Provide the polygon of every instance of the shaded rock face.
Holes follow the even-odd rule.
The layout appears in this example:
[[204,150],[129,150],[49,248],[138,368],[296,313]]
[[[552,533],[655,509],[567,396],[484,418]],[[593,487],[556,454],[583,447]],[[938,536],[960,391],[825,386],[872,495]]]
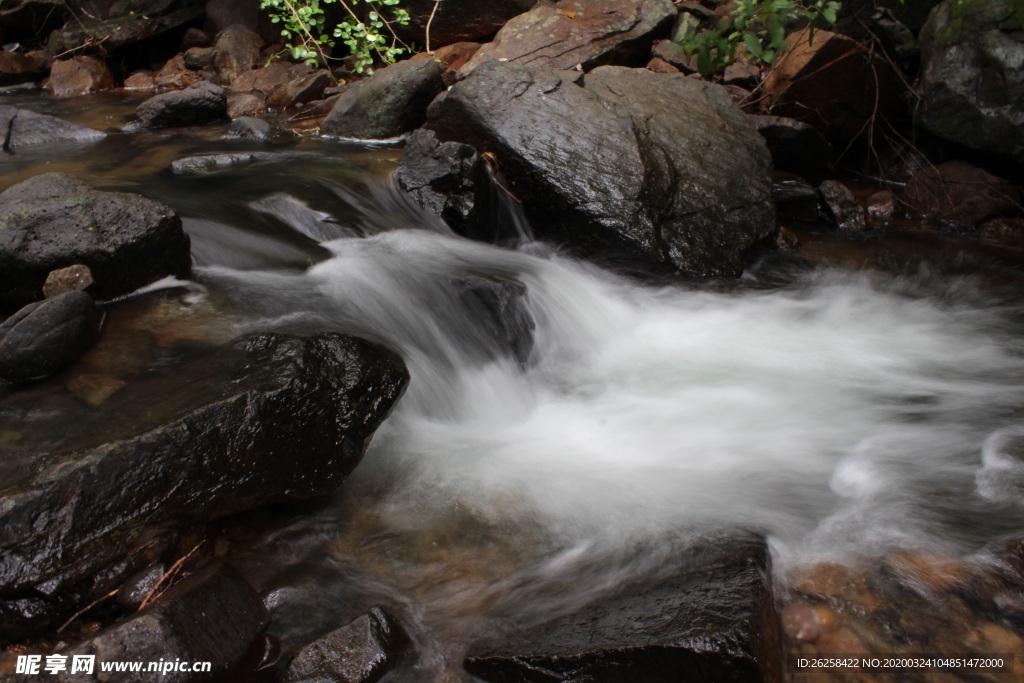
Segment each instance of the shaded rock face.
[[687,559],[679,572],[648,584],[622,586],[620,592],[602,599],[578,613],[471,645],[464,668],[488,683],[521,682],[587,681],[591,683],[618,683],[622,681],[643,681],[647,683],[725,683],[781,680],[779,627],[773,604],[767,547],[762,538],[751,535],[731,534],[697,540],[686,552]]
[[531,69],[512,63],[491,62],[481,66],[430,107],[427,126],[442,140],[463,142],[493,154],[537,232],[599,253],[610,249],[698,276],[735,275],[741,271],[744,251],[775,230],[771,185],[771,161],[765,143],[721,87],[685,77],[617,67],[601,67],[586,76],[583,87],[567,80],[564,73]]
[[0,195],[0,310],[10,310],[40,298],[48,275],[53,270],[77,264],[88,265],[95,280],[94,293],[102,300],[129,293],[168,275],[185,277],[191,268],[190,243],[177,214],[168,207],[138,195],[97,191],[76,177],[60,173],[51,173],[34,177],[10,188]]
[[[445,0],[438,5],[430,26],[430,45],[432,49],[462,41],[482,41],[490,38],[511,18],[528,10],[535,5],[537,0],[491,0],[487,2],[476,0]],[[410,39],[419,45],[426,45],[426,27],[435,6],[434,0],[405,0],[401,6],[409,12],[410,25],[399,29],[399,34],[407,43]]]
[[902,194],[902,201],[911,213],[928,216],[937,221],[957,226],[973,226],[993,216],[1010,216],[1022,213],[1020,192],[1007,181],[963,161],[953,161],[934,166],[921,167],[911,178]]
[[85,15],[78,15],[76,19],[50,34],[47,44],[50,53],[56,55],[80,49],[85,45],[102,45],[107,52],[169,32],[201,19],[204,13],[201,3],[188,0],[153,0],[149,2],[110,2],[98,3]]
[[424,122],[427,108],[433,98],[445,88],[440,65],[432,60],[406,60],[376,71],[372,77],[357,84],[343,92],[320,128],[321,135],[363,139],[379,139],[392,138],[412,130]]
[[89,93],[112,89],[114,85],[113,75],[103,61],[92,57],[79,56],[64,60],[58,60],[53,63],[47,85],[47,89],[56,97],[72,97]]
[[904,88],[894,69],[881,55],[868,53],[859,43],[842,35],[822,30],[815,30],[812,41],[807,30],[791,34],[773,62],[773,67],[765,81],[766,104],[773,113],[807,123],[823,133],[832,143],[843,143],[856,138],[866,139],[870,129],[866,124],[874,116],[897,120],[905,115],[899,98]]
[[198,125],[227,118],[227,99],[224,89],[207,82],[199,82],[179,92],[170,92],[155,96],[140,104],[136,111],[139,127],[146,129]]
[[828,142],[814,127],[796,120],[777,116],[752,116],[751,120],[757,130],[765,139],[772,156],[773,164],[776,169],[795,173],[814,182],[823,180],[828,166],[831,162],[834,155],[832,146]]
[[[359,462],[373,434],[405,390],[409,376],[401,360],[391,352],[356,338],[331,333],[304,338],[269,334],[242,338],[227,348],[194,355],[180,366],[182,375],[189,375],[190,362],[200,369],[212,368],[201,388],[173,389],[185,398],[162,423],[152,427],[113,420],[96,439],[101,444],[81,451],[74,446],[40,455],[30,471],[17,473],[0,487],[0,613],[13,613],[17,601],[43,601],[46,607],[32,606],[38,614],[73,610],[61,597],[105,575],[117,574],[119,563],[136,540],[165,528],[208,520],[278,501],[304,499],[332,492]],[[138,567],[125,566],[122,578]]]
[[954,4],[947,0],[933,10],[920,35],[922,62],[920,85],[923,104],[918,113],[920,123],[935,135],[972,149],[1005,157],[1024,165],[1024,9],[1019,2],[1000,0],[976,0]]
[[70,9],[66,0],[5,0],[0,5],[0,33],[5,41],[16,41],[38,43],[40,38],[44,38],[53,30],[61,26],[69,17]]
[[298,681],[303,679],[336,680],[346,683],[371,683],[378,680],[393,667],[409,643],[409,638],[396,618],[381,607],[375,607],[349,624],[332,632],[301,649],[296,655],[288,669],[286,681]]
[[3,151],[8,152],[16,152],[33,146],[66,143],[91,143],[105,138],[106,134],[96,130],[64,121],[58,118],[36,113],[28,110],[7,106],[0,106],[0,135],[4,140]]
[[0,51],[0,86],[29,82],[37,80],[46,74],[48,69],[44,60],[36,59],[26,55],[14,52]]
[[103,315],[88,294],[81,292],[68,292],[45,301],[27,305],[0,325],[0,379],[17,382],[47,376],[70,364],[86,349],[93,344],[98,336]]
[[463,76],[485,62],[493,60],[519,62],[527,66],[557,69],[570,69],[582,64],[584,71],[606,63],[639,66],[647,62],[653,39],[667,37],[678,12],[670,0],[562,0],[553,4],[542,3],[508,22],[488,45],[483,46],[461,71]]
[[[150,606],[126,620],[77,645],[61,652],[67,655],[95,655],[98,661],[191,662],[211,662],[211,671],[207,673],[172,671],[158,675],[150,672],[119,673],[117,679],[121,683],[145,683],[155,679],[176,683],[218,680],[240,664],[251,646],[269,624],[269,615],[256,591],[232,567],[215,565],[186,578],[171,588]],[[111,680],[96,667],[93,675],[65,673],[57,675],[54,680],[71,682]]]

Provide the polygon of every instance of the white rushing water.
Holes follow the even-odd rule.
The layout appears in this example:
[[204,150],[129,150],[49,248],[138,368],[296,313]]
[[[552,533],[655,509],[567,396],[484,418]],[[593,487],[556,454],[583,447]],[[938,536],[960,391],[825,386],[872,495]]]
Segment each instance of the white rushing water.
[[[409,391],[370,449],[351,484],[380,487],[379,512],[393,528],[426,528],[458,509],[491,523],[530,523],[562,540],[625,547],[636,537],[668,537],[681,529],[723,524],[767,531],[779,560],[825,555],[870,555],[894,548],[966,553],[1022,522],[1019,498],[1007,493],[1003,474],[1023,467],[1001,444],[1024,429],[1024,359],[1019,334],[1019,310],[977,291],[971,280],[827,270],[806,273],[784,288],[722,292],[637,285],[577,261],[499,249],[421,229],[325,243],[336,255],[299,275],[207,271],[293,327],[298,310],[318,326],[370,336],[400,351],[413,374]],[[536,322],[535,345],[526,366],[488,349],[489,338],[462,303],[452,279],[469,275],[513,279],[527,285],[529,309]]]

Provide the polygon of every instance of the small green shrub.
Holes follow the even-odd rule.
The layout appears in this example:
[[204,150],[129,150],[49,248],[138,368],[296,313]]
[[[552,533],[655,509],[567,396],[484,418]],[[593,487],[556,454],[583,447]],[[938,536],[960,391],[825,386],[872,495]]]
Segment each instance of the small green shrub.
[[[357,73],[372,72],[372,65],[378,61],[389,65],[410,49],[396,35],[392,25],[408,25],[410,19],[408,12],[398,7],[401,0],[261,0],[261,9],[267,10],[272,23],[281,24],[281,35],[287,40],[286,49],[293,59],[315,65],[326,65],[330,51],[340,39],[355,59],[354,69]],[[332,30],[326,26],[326,15],[322,5],[338,3],[346,15]],[[361,1],[367,5],[360,14],[354,9]]]

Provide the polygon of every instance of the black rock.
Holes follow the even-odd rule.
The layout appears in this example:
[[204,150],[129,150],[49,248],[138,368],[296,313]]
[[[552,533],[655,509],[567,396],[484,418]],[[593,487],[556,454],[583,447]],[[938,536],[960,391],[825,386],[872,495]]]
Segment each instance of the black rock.
[[776,169],[798,174],[816,184],[822,181],[825,173],[834,156],[833,148],[820,132],[810,125],[790,118],[775,116],[752,116],[751,120],[760,134],[765,138]]
[[772,193],[777,207],[779,217],[810,223],[816,222],[819,217],[819,198],[817,192],[810,182],[798,175],[783,171],[774,171]]
[[491,348],[496,348],[504,355],[510,356],[521,364],[526,364],[533,349],[536,324],[529,309],[527,287],[519,281],[473,276],[467,276],[454,281],[465,314],[480,322],[488,337]]
[[263,142],[290,142],[295,140],[297,136],[292,131],[272,124],[265,120],[252,117],[240,117],[232,121],[223,139],[228,140],[247,140]]
[[343,92],[321,126],[321,135],[362,139],[390,139],[415,129],[423,123],[428,106],[435,96],[445,89],[441,66],[432,59],[403,61],[376,71],[372,77],[360,82]]
[[398,621],[383,608],[375,607],[349,624],[332,632],[299,650],[288,669],[286,681],[312,680],[323,681],[337,680],[346,683],[373,683],[378,680],[393,667],[409,643],[408,637]]
[[51,33],[47,42],[48,52],[55,55],[81,50],[83,46],[93,45],[100,46],[107,52],[165,34],[200,19],[203,15],[202,3],[194,0],[178,0],[171,2],[164,0],[134,0],[130,3],[118,2],[99,3],[110,10],[89,16],[79,14],[62,28]]
[[725,534],[695,540],[686,551],[675,574],[640,585],[622,585],[617,593],[600,599],[577,613],[536,626],[507,632],[472,645],[465,661],[467,671],[489,683],[548,683],[557,682],[619,683],[632,680],[647,683],[739,683],[782,680],[778,617],[774,611],[767,546],[761,537],[745,534]]
[[89,266],[95,280],[94,294],[100,299],[109,299],[128,293],[169,275],[185,277],[191,268],[189,239],[182,229],[180,218],[172,209],[147,198],[132,194],[97,191],[76,177],[61,173],[50,173],[31,178],[0,193],[0,310],[12,310],[42,297],[42,289],[50,271],[77,264]]
[[17,152],[29,147],[65,143],[91,143],[105,138],[106,134],[96,130],[67,122],[61,119],[9,106],[0,106],[0,134],[3,138],[3,150],[7,152]]
[[483,64],[431,106],[427,125],[441,140],[462,142],[492,153],[537,233],[599,253],[612,250],[698,276],[735,275],[742,271],[744,252],[776,230],[771,191],[771,159],[764,141],[722,87],[676,74],[657,74],[641,69],[602,66],[584,77],[582,88],[567,72],[532,70],[517,64],[494,61]]
[[472,146],[455,142],[440,143],[433,131],[419,129],[409,137],[404,148],[397,175],[399,185],[423,208],[441,218],[458,234],[471,238],[492,241],[489,228],[490,224],[492,184],[485,165],[477,152]]
[[150,566],[131,576],[120,586],[115,597],[119,607],[126,612],[137,610],[153,592],[165,574],[167,568],[161,563],[150,565]]
[[72,682],[115,680],[100,671],[99,662],[121,661],[210,663],[211,672],[171,671],[155,674],[151,672],[117,673],[118,683],[144,683],[157,679],[171,683],[188,683],[220,679],[241,663],[249,649],[269,623],[269,616],[260,597],[238,572],[231,567],[215,565],[187,577],[169,589],[148,607],[128,619],[61,653],[67,655],[95,655],[97,662],[93,675],[62,673],[53,680]]
[[[121,390],[116,414],[98,416],[88,440],[101,445],[87,448],[59,442],[36,456],[24,438],[5,461],[5,480],[0,483],[0,603],[30,597],[48,598],[55,614],[75,608],[62,598],[80,582],[90,580],[131,552],[133,541],[152,530],[201,522],[278,501],[305,499],[332,492],[360,461],[370,439],[405,389],[409,376],[399,357],[363,340],[331,333],[305,338],[271,334],[242,338],[227,348],[206,351],[175,362],[173,372],[162,384],[165,418],[151,402],[141,413],[133,405],[151,400],[132,397],[132,384]],[[12,457],[28,462],[20,469],[13,469]],[[140,567],[127,567],[120,580]],[[143,386],[141,396],[153,397]]]
[[48,376],[69,365],[98,339],[103,315],[90,296],[83,292],[68,292],[53,298],[24,307],[0,325],[0,379],[16,382]]
[[147,129],[197,125],[227,119],[227,97],[223,88],[204,81],[193,85],[183,90],[156,95],[140,104],[136,111],[137,127]]
[[847,186],[838,181],[832,180],[826,180],[819,186],[818,191],[824,208],[824,212],[838,229],[846,231],[863,231],[867,228],[864,208]]

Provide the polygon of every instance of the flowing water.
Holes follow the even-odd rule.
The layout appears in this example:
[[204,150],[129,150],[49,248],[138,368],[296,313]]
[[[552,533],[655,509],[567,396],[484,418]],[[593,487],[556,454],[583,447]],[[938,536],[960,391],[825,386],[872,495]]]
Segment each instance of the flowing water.
[[[289,643],[301,643],[346,622],[373,604],[389,604],[409,624],[419,655],[398,680],[459,680],[462,656],[473,637],[511,622],[528,624],[573,611],[619,586],[671,571],[689,534],[713,528],[754,528],[770,538],[777,580],[823,560],[858,569],[899,555],[986,563],[986,548],[1024,532],[1024,282],[1018,269],[991,261],[968,244],[917,240],[911,252],[876,242],[838,243],[825,234],[807,233],[807,251],[830,259],[769,258],[736,283],[637,282],[579,260],[553,246],[529,240],[505,249],[460,239],[409,204],[393,186],[396,150],[304,141],[273,159],[200,177],[175,177],[165,168],[175,157],[236,148],[216,139],[222,131],[117,135],[89,149],[3,159],[5,186],[46,169],[72,170],[102,188],[138,191],[177,208],[194,243],[195,280],[169,296],[179,312],[188,310],[194,337],[226,339],[248,330],[351,332],[384,343],[402,354],[413,376],[407,394],[376,436],[363,462],[331,502],[278,516],[236,560],[268,597],[275,632]],[[535,326],[533,348],[525,362],[509,354],[459,292],[465,278],[522,282]]]

